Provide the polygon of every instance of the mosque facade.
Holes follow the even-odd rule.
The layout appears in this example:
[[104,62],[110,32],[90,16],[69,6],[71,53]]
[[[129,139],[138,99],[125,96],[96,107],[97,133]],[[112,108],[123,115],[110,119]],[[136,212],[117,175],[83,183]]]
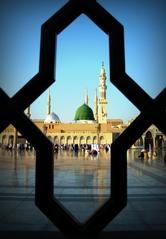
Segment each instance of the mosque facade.
[[[124,124],[121,119],[108,119],[107,114],[107,104],[108,106],[107,97],[106,74],[103,62],[102,64],[99,77],[98,93],[96,89],[96,93],[94,103],[94,109],[92,110],[88,102],[88,94],[85,94],[84,102],[76,111],[74,119],[74,122],[66,123],[61,122],[57,114],[51,111],[51,98],[50,89],[48,94],[47,109],[47,115],[45,120],[32,120],[37,127],[47,136],[54,145],[78,145],[78,147],[85,145],[101,145],[99,146],[109,145],[127,128],[128,124]],[[136,141],[133,147],[142,147],[146,148],[165,147],[166,138],[156,127],[152,125],[143,135],[141,138]],[[0,135],[0,146],[9,145],[15,146],[19,144],[24,144],[27,140],[10,124]],[[30,118],[31,117],[30,106],[25,110],[25,114]],[[132,122],[130,120],[129,124]]]

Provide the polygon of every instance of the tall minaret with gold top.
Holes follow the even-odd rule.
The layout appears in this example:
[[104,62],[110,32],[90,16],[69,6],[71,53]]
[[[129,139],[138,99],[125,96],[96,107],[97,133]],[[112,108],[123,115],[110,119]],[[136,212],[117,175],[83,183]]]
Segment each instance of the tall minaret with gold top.
[[102,65],[99,78],[99,92],[98,109],[98,119],[99,123],[106,123],[107,121],[107,107],[106,90],[107,89],[106,82],[106,75],[104,66],[104,62],[102,62]]

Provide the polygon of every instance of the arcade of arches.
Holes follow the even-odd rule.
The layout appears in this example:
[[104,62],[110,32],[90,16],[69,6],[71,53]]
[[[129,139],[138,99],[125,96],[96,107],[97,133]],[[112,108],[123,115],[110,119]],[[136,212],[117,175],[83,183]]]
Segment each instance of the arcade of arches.
[[[88,124],[66,123],[58,123],[44,124],[44,122],[40,120],[33,121],[39,129],[48,137],[53,144],[64,145],[79,144],[77,145],[86,144],[102,144],[100,145],[110,144],[120,135],[127,126],[127,124],[124,128],[124,124],[119,124],[123,121],[110,121],[105,124],[98,125],[94,123],[95,124]],[[137,140],[133,146],[133,148],[144,148],[148,150],[150,149],[166,147],[166,138],[156,127],[152,125],[142,136],[142,137]],[[26,141],[15,129],[11,124],[0,134],[0,145],[8,145],[22,144],[26,142]],[[17,134],[17,139],[16,137]]]
[[[58,136],[60,137],[56,136],[51,136],[49,135],[48,137],[50,141],[54,144],[63,145],[65,144],[69,145],[74,144],[72,145],[79,144],[77,145],[86,144],[96,144],[98,143],[97,136],[78,136],[80,137],[74,136]],[[103,144],[104,145],[105,143],[106,145],[105,140],[103,136],[100,136],[99,139],[99,144]]]
[[165,136],[161,133],[158,132],[155,134],[149,130],[147,131],[146,131],[144,135],[135,142],[134,146],[137,147],[142,147],[147,150],[153,150],[155,148],[160,148],[165,147]]

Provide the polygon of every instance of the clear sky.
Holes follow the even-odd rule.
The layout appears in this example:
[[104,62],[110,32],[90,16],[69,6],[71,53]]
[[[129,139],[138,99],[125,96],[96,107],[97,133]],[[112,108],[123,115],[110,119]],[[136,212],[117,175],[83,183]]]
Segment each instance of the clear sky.
[[[52,104],[52,110],[59,116],[62,121],[73,121],[76,109],[84,102],[84,91],[88,87],[89,97],[89,104],[93,109],[93,103],[95,90],[99,83],[99,74],[102,62],[104,60],[107,78],[108,118],[121,118],[125,121],[135,116],[140,112],[109,82],[108,59],[108,37],[92,22],[86,16],[82,15],[75,21],[58,36],[57,53],[57,63],[56,82],[51,86]],[[166,0],[99,0],[97,1],[124,25],[125,33],[126,72],[142,87],[154,98],[166,86],[166,66],[165,62],[166,56]],[[68,1],[61,0],[31,0],[27,1],[19,0],[0,0],[0,7],[1,11],[0,20],[0,27],[1,31],[0,40],[0,86],[11,96],[15,94],[22,86],[38,72],[39,60],[40,36],[40,28],[42,24],[62,6]],[[32,118],[45,118],[46,114],[46,105],[48,92],[46,92],[34,102],[31,108],[32,114]]]

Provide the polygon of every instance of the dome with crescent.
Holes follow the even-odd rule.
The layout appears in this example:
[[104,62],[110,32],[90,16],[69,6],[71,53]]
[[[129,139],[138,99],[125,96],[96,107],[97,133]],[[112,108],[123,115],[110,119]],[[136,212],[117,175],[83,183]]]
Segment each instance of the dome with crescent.
[[95,120],[94,117],[92,109],[86,104],[85,103],[79,107],[76,111],[74,120],[77,121],[83,120],[84,122],[84,120],[89,121],[93,121]]
[[53,112],[47,115],[45,121],[44,119],[44,123],[60,123],[60,120],[58,116]]

